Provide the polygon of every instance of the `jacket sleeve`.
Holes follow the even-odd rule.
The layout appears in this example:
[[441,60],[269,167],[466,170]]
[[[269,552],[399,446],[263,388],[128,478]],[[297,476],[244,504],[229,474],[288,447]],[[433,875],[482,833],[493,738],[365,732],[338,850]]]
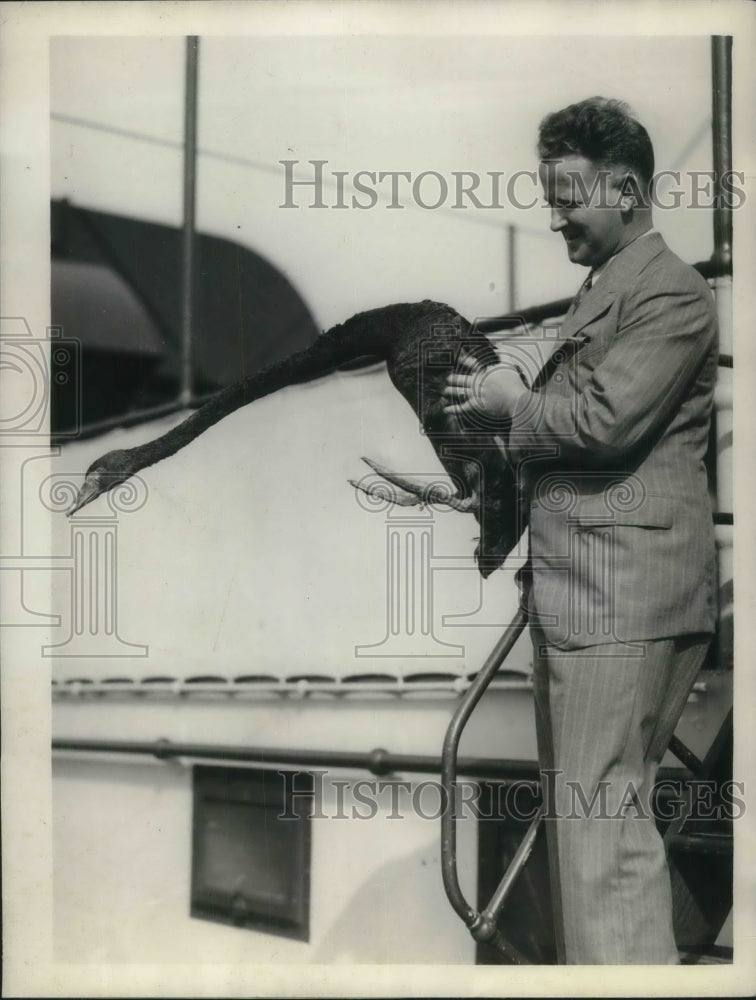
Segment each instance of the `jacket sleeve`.
[[707,286],[694,274],[687,280],[670,281],[670,274],[663,271],[652,276],[642,275],[623,303],[614,342],[581,389],[565,395],[548,392],[548,384],[541,393],[533,393],[527,407],[514,416],[506,446],[507,457],[513,465],[532,454],[542,452],[545,445],[557,446],[561,459],[589,464],[617,460],[655,434],[678,410],[707,355],[716,344],[717,330],[713,301]]

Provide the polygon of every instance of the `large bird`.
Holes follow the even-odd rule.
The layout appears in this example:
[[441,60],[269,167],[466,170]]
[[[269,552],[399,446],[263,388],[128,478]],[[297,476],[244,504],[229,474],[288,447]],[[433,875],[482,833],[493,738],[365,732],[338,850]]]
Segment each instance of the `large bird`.
[[[517,541],[524,527],[515,476],[503,457],[494,432],[501,429],[486,424],[482,415],[445,413],[444,387],[462,351],[473,357],[484,370],[500,361],[491,341],[448,305],[426,300],[420,303],[393,305],[361,313],[323,333],[311,346],[224,389],[187,419],[157,439],[131,449],[111,451],[91,464],[69,516],[146,467],[173,455],[214,424],[237,409],[289,385],[306,382],[363,359],[384,360],[392,382],[414,410],[452,482],[452,487],[437,483],[428,487],[416,480],[390,471],[365,458],[368,465],[393,486],[389,496],[401,505],[436,503],[474,514],[480,525],[480,538],[474,554],[483,578],[501,565]],[[352,483],[367,492],[380,492],[380,481],[367,485]]]

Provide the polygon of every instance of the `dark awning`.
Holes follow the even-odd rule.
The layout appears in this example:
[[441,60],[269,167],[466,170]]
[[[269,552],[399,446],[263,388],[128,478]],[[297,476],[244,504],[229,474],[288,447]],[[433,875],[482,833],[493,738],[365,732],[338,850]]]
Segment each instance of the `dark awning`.
[[53,260],[51,273],[52,289],[52,316],[54,325],[63,327],[63,336],[79,340],[83,348],[122,354],[133,354],[161,357],[165,352],[165,344],[157,327],[126,283],[110,268],[101,264],[59,260]]
[[[88,426],[130,415],[130,423],[144,410],[178,402],[182,364],[181,252],[182,234],[179,228],[82,208],[63,201],[51,202],[52,262],[52,323],[81,345],[76,385],[67,372],[53,373],[52,433],[71,433],[74,423],[82,433]],[[319,335],[309,309],[289,279],[256,251],[227,239],[196,233],[196,274],[193,292],[193,332],[191,351],[193,395],[202,397],[310,345]]]

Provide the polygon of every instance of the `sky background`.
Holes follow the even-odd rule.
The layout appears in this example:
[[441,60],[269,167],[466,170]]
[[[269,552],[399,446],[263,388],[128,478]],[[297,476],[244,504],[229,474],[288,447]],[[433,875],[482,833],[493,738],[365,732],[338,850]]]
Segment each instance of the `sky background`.
[[[518,225],[516,305],[524,306],[572,293],[583,278],[567,260],[561,239],[550,233],[544,208],[462,209],[423,210],[404,197],[406,209],[388,210],[385,199],[368,211],[309,208],[309,192],[296,193],[300,208],[281,209],[285,192],[282,159],[325,159],[328,171],[438,171],[451,181],[451,171],[503,171],[534,170],[536,126],[545,113],[595,93],[628,101],[649,130],[656,149],[657,169],[704,170],[711,169],[709,37],[479,37],[319,35],[308,37],[204,37],[200,39],[197,220],[199,230],[233,239],[265,256],[292,280],[324,329],[363,308],[428,297],[448,302],[470,317],[503,313],[509,308],[506,223]],[[183,131],[184,40],[180,38],[53,38],[51,45],[51,193],[79,205],[178,226],[182,214],[181,143]],[[710,212],[684,209],[657,212],[656,222],[674,250],[691,263],[709,257],[712,247]],[[541,198],[526,179],[520,192]],[[436,183],[428,181],[423,194],[432,200]]]

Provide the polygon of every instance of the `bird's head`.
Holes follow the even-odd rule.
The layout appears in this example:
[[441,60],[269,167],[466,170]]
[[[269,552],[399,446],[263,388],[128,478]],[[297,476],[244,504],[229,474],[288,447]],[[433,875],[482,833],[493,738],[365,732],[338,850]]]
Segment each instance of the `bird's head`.
[[104,493],[109,491],[127,480],[134,472],[133,464],[130,459],[130,452],[126,450],[114,450],[95,460],[89,467],[74,504],[67,513],[69,517]]

